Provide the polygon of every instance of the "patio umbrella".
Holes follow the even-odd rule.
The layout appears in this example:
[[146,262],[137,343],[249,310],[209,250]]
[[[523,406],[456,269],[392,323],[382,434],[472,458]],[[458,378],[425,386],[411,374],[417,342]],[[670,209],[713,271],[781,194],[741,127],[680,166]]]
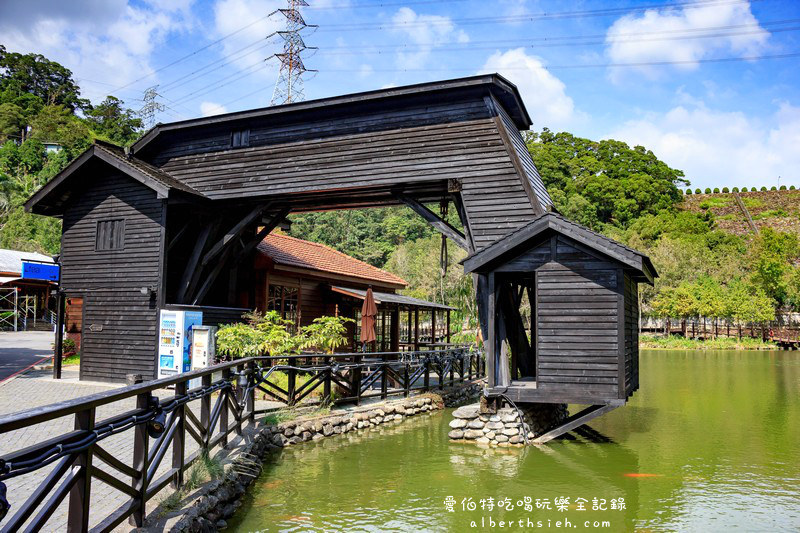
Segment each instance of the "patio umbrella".
[[363,302],[362,309],[360,341],[365,344],[376,341],[376,333],[375,329],[377,312],[377,308],[371,287],[367,291]]

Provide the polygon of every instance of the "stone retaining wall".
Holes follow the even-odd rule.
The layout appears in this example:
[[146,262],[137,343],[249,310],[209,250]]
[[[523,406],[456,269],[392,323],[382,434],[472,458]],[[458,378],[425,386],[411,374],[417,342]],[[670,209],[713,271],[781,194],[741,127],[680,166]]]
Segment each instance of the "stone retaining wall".
[[232,462],[222,479],[211,482],[202,489],[200,496],[170,531],[199,533],[216,531],[227,526],[226,521],[242,506],[241,499],[248,487],[260,475],[262,459],[272,450],[377,426],[388,423],[397,424],[409,417],[438,410],[448,406],[457,405],[467,399],[473,399],[482,389],[482,382],[473,382],[443,391],[441,395],[429,394],[362,407],[346,412],[289,421],[261,428],[253,441],[244,447],[239,457]]
[[[496,413],[481,413],[479,403],[458,408],[453,413],[453,420],[449,423],[451,430],[448,435],[451,440],[466,442],[471,441],[481,445],[512,446],[522,446],[557,425],[568,416],[566,404],[524,404],[519,411],[513,407],[499,408]],[[522,419],[519,418],[522,411]]]

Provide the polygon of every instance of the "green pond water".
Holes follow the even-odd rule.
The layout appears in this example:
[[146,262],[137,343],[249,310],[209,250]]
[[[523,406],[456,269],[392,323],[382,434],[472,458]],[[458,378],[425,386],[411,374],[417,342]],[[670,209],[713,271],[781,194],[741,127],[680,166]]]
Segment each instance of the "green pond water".
[[[471,530],[708,531],[800,531],[800,352],[741,352],[643,351],[641,358],[641,388],[627,405],[591,422],[591,431],[541,447],[484,449],[474,445],[450,443],[447,439],[449,411],[419,416],[399,424],[295,446],[273,454],[242,508],[229,524],[234,531],[467,531]],[[509,498],[514,509],[498,508],[497,501]],[[624,509],[611,509],[611,500],[624,499]],[[449,497],[456,501],[453,512],[446,511],[445,500]],[[558,498],[570,498],[561,511],[554,505]],[[536,500],[549,500],[551,509],[537,508]],[[476,510],[463,509],[470,500],[476,504]],[[488,498],[493,498],[494,508],[489,511]],[[526,509],[526,497],[533,505]]]

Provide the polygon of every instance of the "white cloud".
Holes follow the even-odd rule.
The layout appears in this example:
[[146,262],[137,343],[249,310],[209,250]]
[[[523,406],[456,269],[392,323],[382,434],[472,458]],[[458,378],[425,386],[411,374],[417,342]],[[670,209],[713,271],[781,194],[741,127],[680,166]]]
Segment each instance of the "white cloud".
[[[58,0],[44,0],[33,4],[22,2],[0,2],[0,35],[9,50],[25,53],[39,53],[68,67],[83,90],[83,95],[95,101],[101,99],[115,88],[125,85],[153,70],[150,63],[151,55],[168,34],[186,29],[192,22],[189,11],[193,0],[172,0],[166,3],[152,1],[137,5],[121,0],[88,0],[84,2],[65,2]],[[141,83],[157,83],[158,77],[154,77]],[[141,88],[130,89],[122,93],[135,94]],[[128,102],[134,108],[136,102]]]
[[204,117],[226,113],[227,111],[226,107],[216,102],[205,101],[200,104],[200,111],[202,116]]
[[420,68],[429,57],[432,49],[447,43],[469,43],[469,37],[467,33],[457,27],[448,16],[418,14],[408,7],[402,7],[392,16],[392,22],[395,26],[394,32],[403,35],[407,43],[413,45],[410,51],[397,53],[396,61],[399,68]]
[[[761,27],[751,11],[749,2],[685,7],[681,9],[650,9],[639,15],[626,15],[614,22],[606,33],[606,54],[611,62],[629,63],[679,61],[675,68],[689,70],[697,68],[697,60],[714,56],[722,52],[739,56],[759,54],[765,47],[770,34]],[[659,72],[654,66],[643,66],[636,69],[653,77]],[[716,34],[718,36],[702,38],[687,38],[687,36]],[[620,69],[611,69],[612,77],[620,77]],[[747,28],[715,29],[724,27],[747,25]]]
[[523,101],[532,119],[535,129],[546,127],[555,130],[562,130],[586,119],[585,115],[576,109],[572,98],[566,94],[566,86],[562,81],[545,68],[540,58],[528,55],[523,47],[502,52],[496,52],[488,58],[480,72],[499,73],[508,79],[519,88]]
[[[265,63],[264,59],[282,49],[282,41],[279,36],[274,36],[267,42],[266,37],[283,28],[286,20],[281,14],[277,13],[271,17],[264,18],[278,8],[285,8],[285,1],[275,0],[218,0],[214,5],[214,29],[216,37],[221,38],[237,32],[221,42],[223,55],[232,56],[229,61],[238,68],[248,72],[262,71],[252,76],[262,81],[266,78],[274,80],[279,64],[275,58]],[[243,83],[252,79],[248,76]],[[242,29],[245,24],[253,24]]]
[[640,144],[653,151],[655,155],[674,168],[683,170],[694,187],[719,187],[777,185],[777,177],[782,176],[781,184],[799,184],[797,170],[800,166],[800,109],[785,102],[778,104],[774,114],[761,119],[750,117],[742,113],[710,109],[701,102],[676,106],[665,113],[648,113],[637,119],[626,122],[605,137],[621,140],[633,145]]

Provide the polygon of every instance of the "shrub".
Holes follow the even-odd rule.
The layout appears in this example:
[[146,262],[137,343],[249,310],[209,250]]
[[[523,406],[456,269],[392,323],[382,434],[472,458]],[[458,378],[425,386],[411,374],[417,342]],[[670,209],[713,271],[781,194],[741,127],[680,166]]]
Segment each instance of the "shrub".
[[723,187],[722,189],[722,193],[729,193],[730,191],[728,187]]
[[718,194],[720,193],[720,189],[715,187],[713,190],[713,193]]
[[766,186],[762,186],[760,189],[761,192],[766,192],[768,190]]
[[[757,192],[757,188],[755,187],[751,187],[751,192]],[[764,190],[766,189],[764,188],[763,188]]]
[[706,194],[711,194],[712,192],[713,191],[709,188],[706,188],[704,192]]
[[785,185],[781,185],[779,189],[780,190],[787,190],[787,187]]
[[789,190],[794,190],[797,188],[793,185],[792,184],[789,188]]
[[740,192],[739,191],[739,188],[737,187],[733,187],[732,191],[736,193]]
[[695,194],[701,194],[701,190],[700,188],[696,188],[695,190]]
[[692,194],[692,190],[689,188],[687,188],[685,192],[685,194],[690,195]]
[[769,189],[772,191],[776,191],[777,189],[777,187],[775,186],[773,186]]

